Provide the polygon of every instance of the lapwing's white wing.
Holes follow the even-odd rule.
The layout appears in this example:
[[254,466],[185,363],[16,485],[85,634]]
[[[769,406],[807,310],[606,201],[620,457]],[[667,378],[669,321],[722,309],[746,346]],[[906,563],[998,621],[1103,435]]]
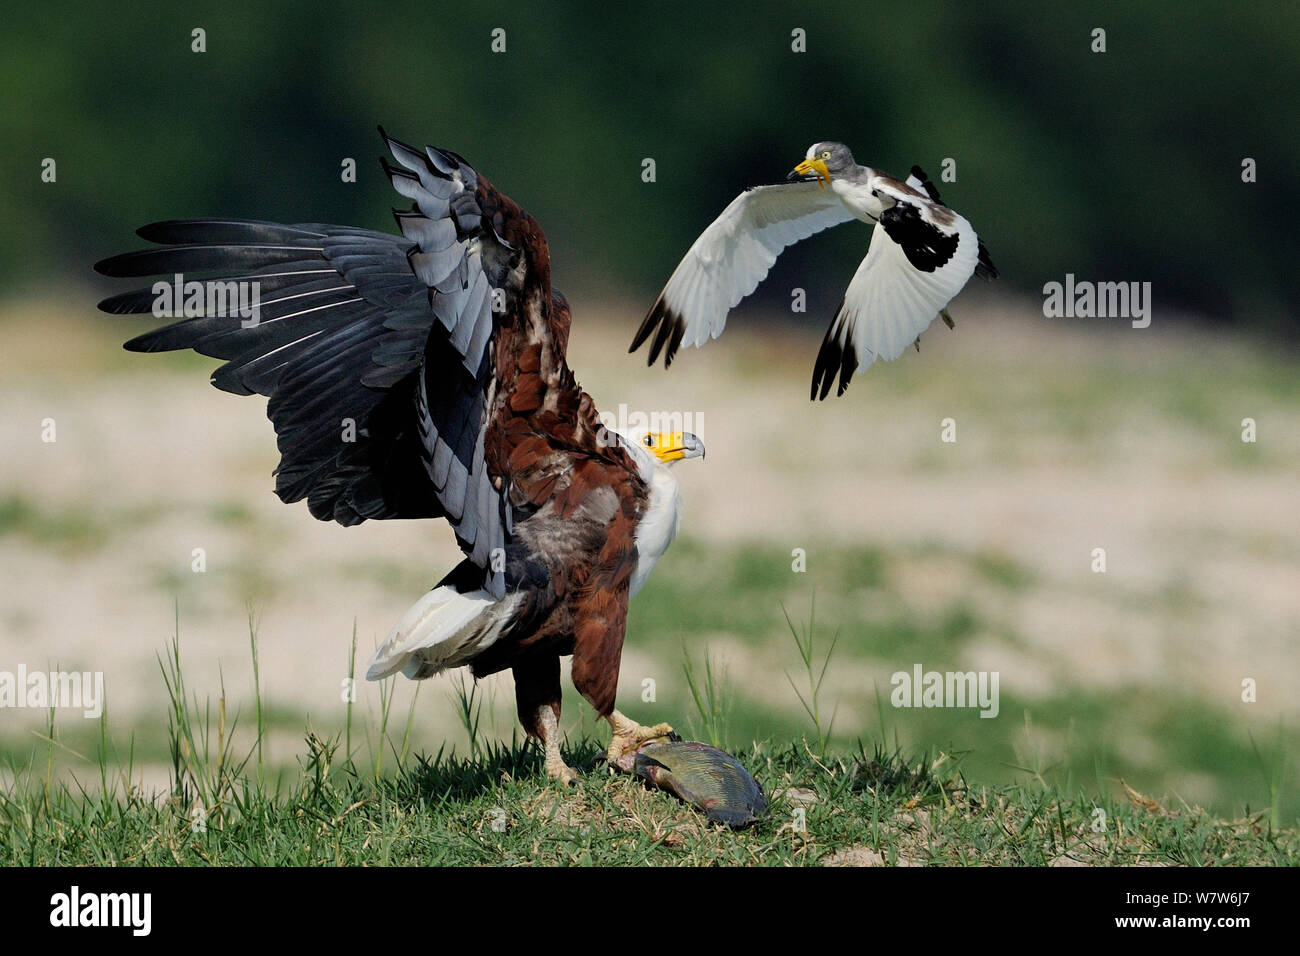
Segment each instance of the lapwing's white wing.
[[652,365],[666,345],[665,364],[670,364],[679,345],[699,346],[722,333],[728,312],[757,287],[785,247],[854,217],[834,192],[811,180],[753,187],[740,194],[696,240],[672,274],[634,338],[630,351],[634,351],[655,331],[648,362]]
[[912,344],[965,285],[975,272],[979,256],[979,240],[967,219],[919,193],[923,184],[911,176],[905,186],[887,177],[872,176],[868,183],[873,195],[887,204],[873,230],[868,252],[848,286],[841,305],[823,343],[814,371],[812,393],[825,398],[837,376],[841,379],[837,393],[842,394],[854,371],[869,365],[877,358],[896,360]]

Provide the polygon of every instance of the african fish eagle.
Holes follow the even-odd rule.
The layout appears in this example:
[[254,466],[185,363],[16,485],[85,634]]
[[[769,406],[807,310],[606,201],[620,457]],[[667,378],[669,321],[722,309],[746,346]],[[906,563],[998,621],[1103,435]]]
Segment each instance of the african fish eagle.
[[[684,431],[626,435],[603,428],[592,398],[578,384],[565,359],[571,316],[565,297],[551,287],[548,243],[540,225],[457,154],[438,148],[415,149],[381,131],[397,166],[382,161],[393,187],[414,206],[394,213],[401,235],[345,226],[222,219],[169,220],[140,228],[140,237],[162,245],[101,260],[95,268],[106,276],[218,275],[217,283],[257,283],[260,304],[254,321],[212,308],[126,342],[132,352],[191,349],[226,361],[211,375],[214,386],[234,394],[263,394],[279,442],[275,493],[286,503],[306,499],[312,516],[350,526],[367,519],[446,518],[466,558],[408,611],[376,653],[366,676],[376,680],[398,672],[417,680],[465,664],[476,677],[511,669],[520,722],[544,747],[547,774],[568,784],[578,780],[560,754],[560,656],[571,654],[573,685],[613,729],[609,760],[672,730],[665,724],[644,728],[614,708],[629,602],[674,537],[679,519],[677,483],[668,465],[705,454],[700,439]],[[109,314],[152,312],[158,299],[152,288],[112,296],[99,304]]]

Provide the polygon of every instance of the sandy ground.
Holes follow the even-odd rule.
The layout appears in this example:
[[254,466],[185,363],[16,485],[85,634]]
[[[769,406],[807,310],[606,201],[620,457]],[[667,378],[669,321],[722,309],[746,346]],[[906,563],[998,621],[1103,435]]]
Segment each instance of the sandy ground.
[[[1252,368],[1277,361],[1235,339],[1161,322],[1140,333],[1096,320],[1044,321],[1031,303],[1004,305],[977,296],[957,310],[958,330],[931,328],[917,353],[859,376],[844,398],[812,406],[806,388],[819,335],[735,318],[726,336],[703,352],[685,352],[667,374],[625,354],[637,310],[624,304],[577,302],[570,363],[604,409],[689,410],[709,456],[679,471],[688,510],[684,533],[708,543],[757,540],[810,550],[867,541],[886,549],[931,547],[934,557],[890,568],[907,600],[919,609],[948,599],[963,580],[944,563],[946,552],[990,551],[1033,570],[1035,585],[995,608],[1015,642],[992,636],[976,643],[971,666],[1017,671],[1025,688],[1173,686],[1231,707],[1246,676],[1259,680],[1259,710],[1292,723],[1300,717],[1300,700],[1291,691],[1300,675],[1300,511],[1297,507],[1300,401],[1252,384]],[[420,592],[459,558],[448,530],[436,523],[370,523],[350,530],[313,521],[302,504],[286,507],[272,495],[273,435],[259,399],[237,399],[206,386],[206,361],[120,354],[113,320],[75,320],[49,306],[8,307],[0,395],[0,500],[18,501],[45,519],[0,535],[0,670],[49,666],[105,672],[114,725],[156,726],[166,712],[156,658],[173,630],[174,600],[179,602],[183,659],[192,690],[215,694],[219,668],[232,697],[247,701],[251,686],[245,605],[252,598],[259,620],[263,688],[271,705],[336,723],[354,620],[362,659]],[[788,686],[725,634],[735,680],[772,687],[773,706],[794,707]],[[445,677],[425,688],[420,718],[428,747],[453,721]],[[1154,381],[1183,377],[1207,396],[1198,417],[1171,410]],[[0,710],[0,738],[41,725],[43,714]],[[624,686],[650,666],[633,645],[627,652]],[[1239,422],[1249,415],[1259,423],[1259,444],[1242,446]],[[379,708],[376,688],[362,683],[357,704],[373,714]],[[956,419],[957,443],[940,442],[940,421]],[[1107,574],[1089,569],[1096,547],[1107,549]],[[193,548],[206,549],[206,573],[191,571]],[[57,442],[40,441],[45,418],[57,422]],[[495,691],[508,716],[509,681]]]

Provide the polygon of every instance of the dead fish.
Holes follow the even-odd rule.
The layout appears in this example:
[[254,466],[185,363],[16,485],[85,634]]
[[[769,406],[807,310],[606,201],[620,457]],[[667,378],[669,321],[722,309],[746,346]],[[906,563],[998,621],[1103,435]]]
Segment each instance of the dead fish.
[[651,785],[670,792],[703,811],[708,819],[738,828],[752,825],[766,810],[766,800],[760,785],[738,760],[720,749],[698,742],[659,738],[646,743],[636,750],[622,756],[616,763],[618,769],[641,778]]

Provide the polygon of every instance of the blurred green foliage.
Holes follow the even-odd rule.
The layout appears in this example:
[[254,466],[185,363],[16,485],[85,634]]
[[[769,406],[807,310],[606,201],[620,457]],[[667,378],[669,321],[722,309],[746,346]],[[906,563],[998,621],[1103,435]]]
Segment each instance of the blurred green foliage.
[[[18,293],[87,269],[94,259],[133,245],[130,229],[152,219],[218,214],[393,228],[386,209],[398,204],[378,166],[378,122],[400,138],[452,147],[534,213],[549,231],[559,286],[650,298],[695,235],[742,186],[781,178],[814,139],[843,139],[861,161],[901,174],[918,162],[937,180],[944,157],[956,159],[957,181],[939,186],[985,237],[1008,287],[1039,295],[1043,283],[1065,277],[1153,282],[1155,304],[1280,330],[1300,298],[1294,276],[1300,15],[1295,2],[908,3],[725,4],[408,3],[384,5],[224,0],[181,8],[143,3],[10,5],[0,41],[4,194],[0,211],[0,277]],[[782,259],[765,295],[786,301],[792,284],[809,288],[809,323],[822,326],[863,250],[866,234],[807,242]],[[359,182],[340,182],[342,158],[358,160]],[[57,184],[39,179],[44,157],[57,159]],[[1241,182],[1243,157],[1257,160],[1258,183]],[[190,52],[194,27],[206,29],[207,53]],[[792,29],[807,30],[807,53],[791,52]],[[1107,52],[1090,52],[1094,27],[1106,29]],[[506,53],[489,49],[494,27],[506,29]],[[641,162],[656,159],[657,182],[642,183]]]

